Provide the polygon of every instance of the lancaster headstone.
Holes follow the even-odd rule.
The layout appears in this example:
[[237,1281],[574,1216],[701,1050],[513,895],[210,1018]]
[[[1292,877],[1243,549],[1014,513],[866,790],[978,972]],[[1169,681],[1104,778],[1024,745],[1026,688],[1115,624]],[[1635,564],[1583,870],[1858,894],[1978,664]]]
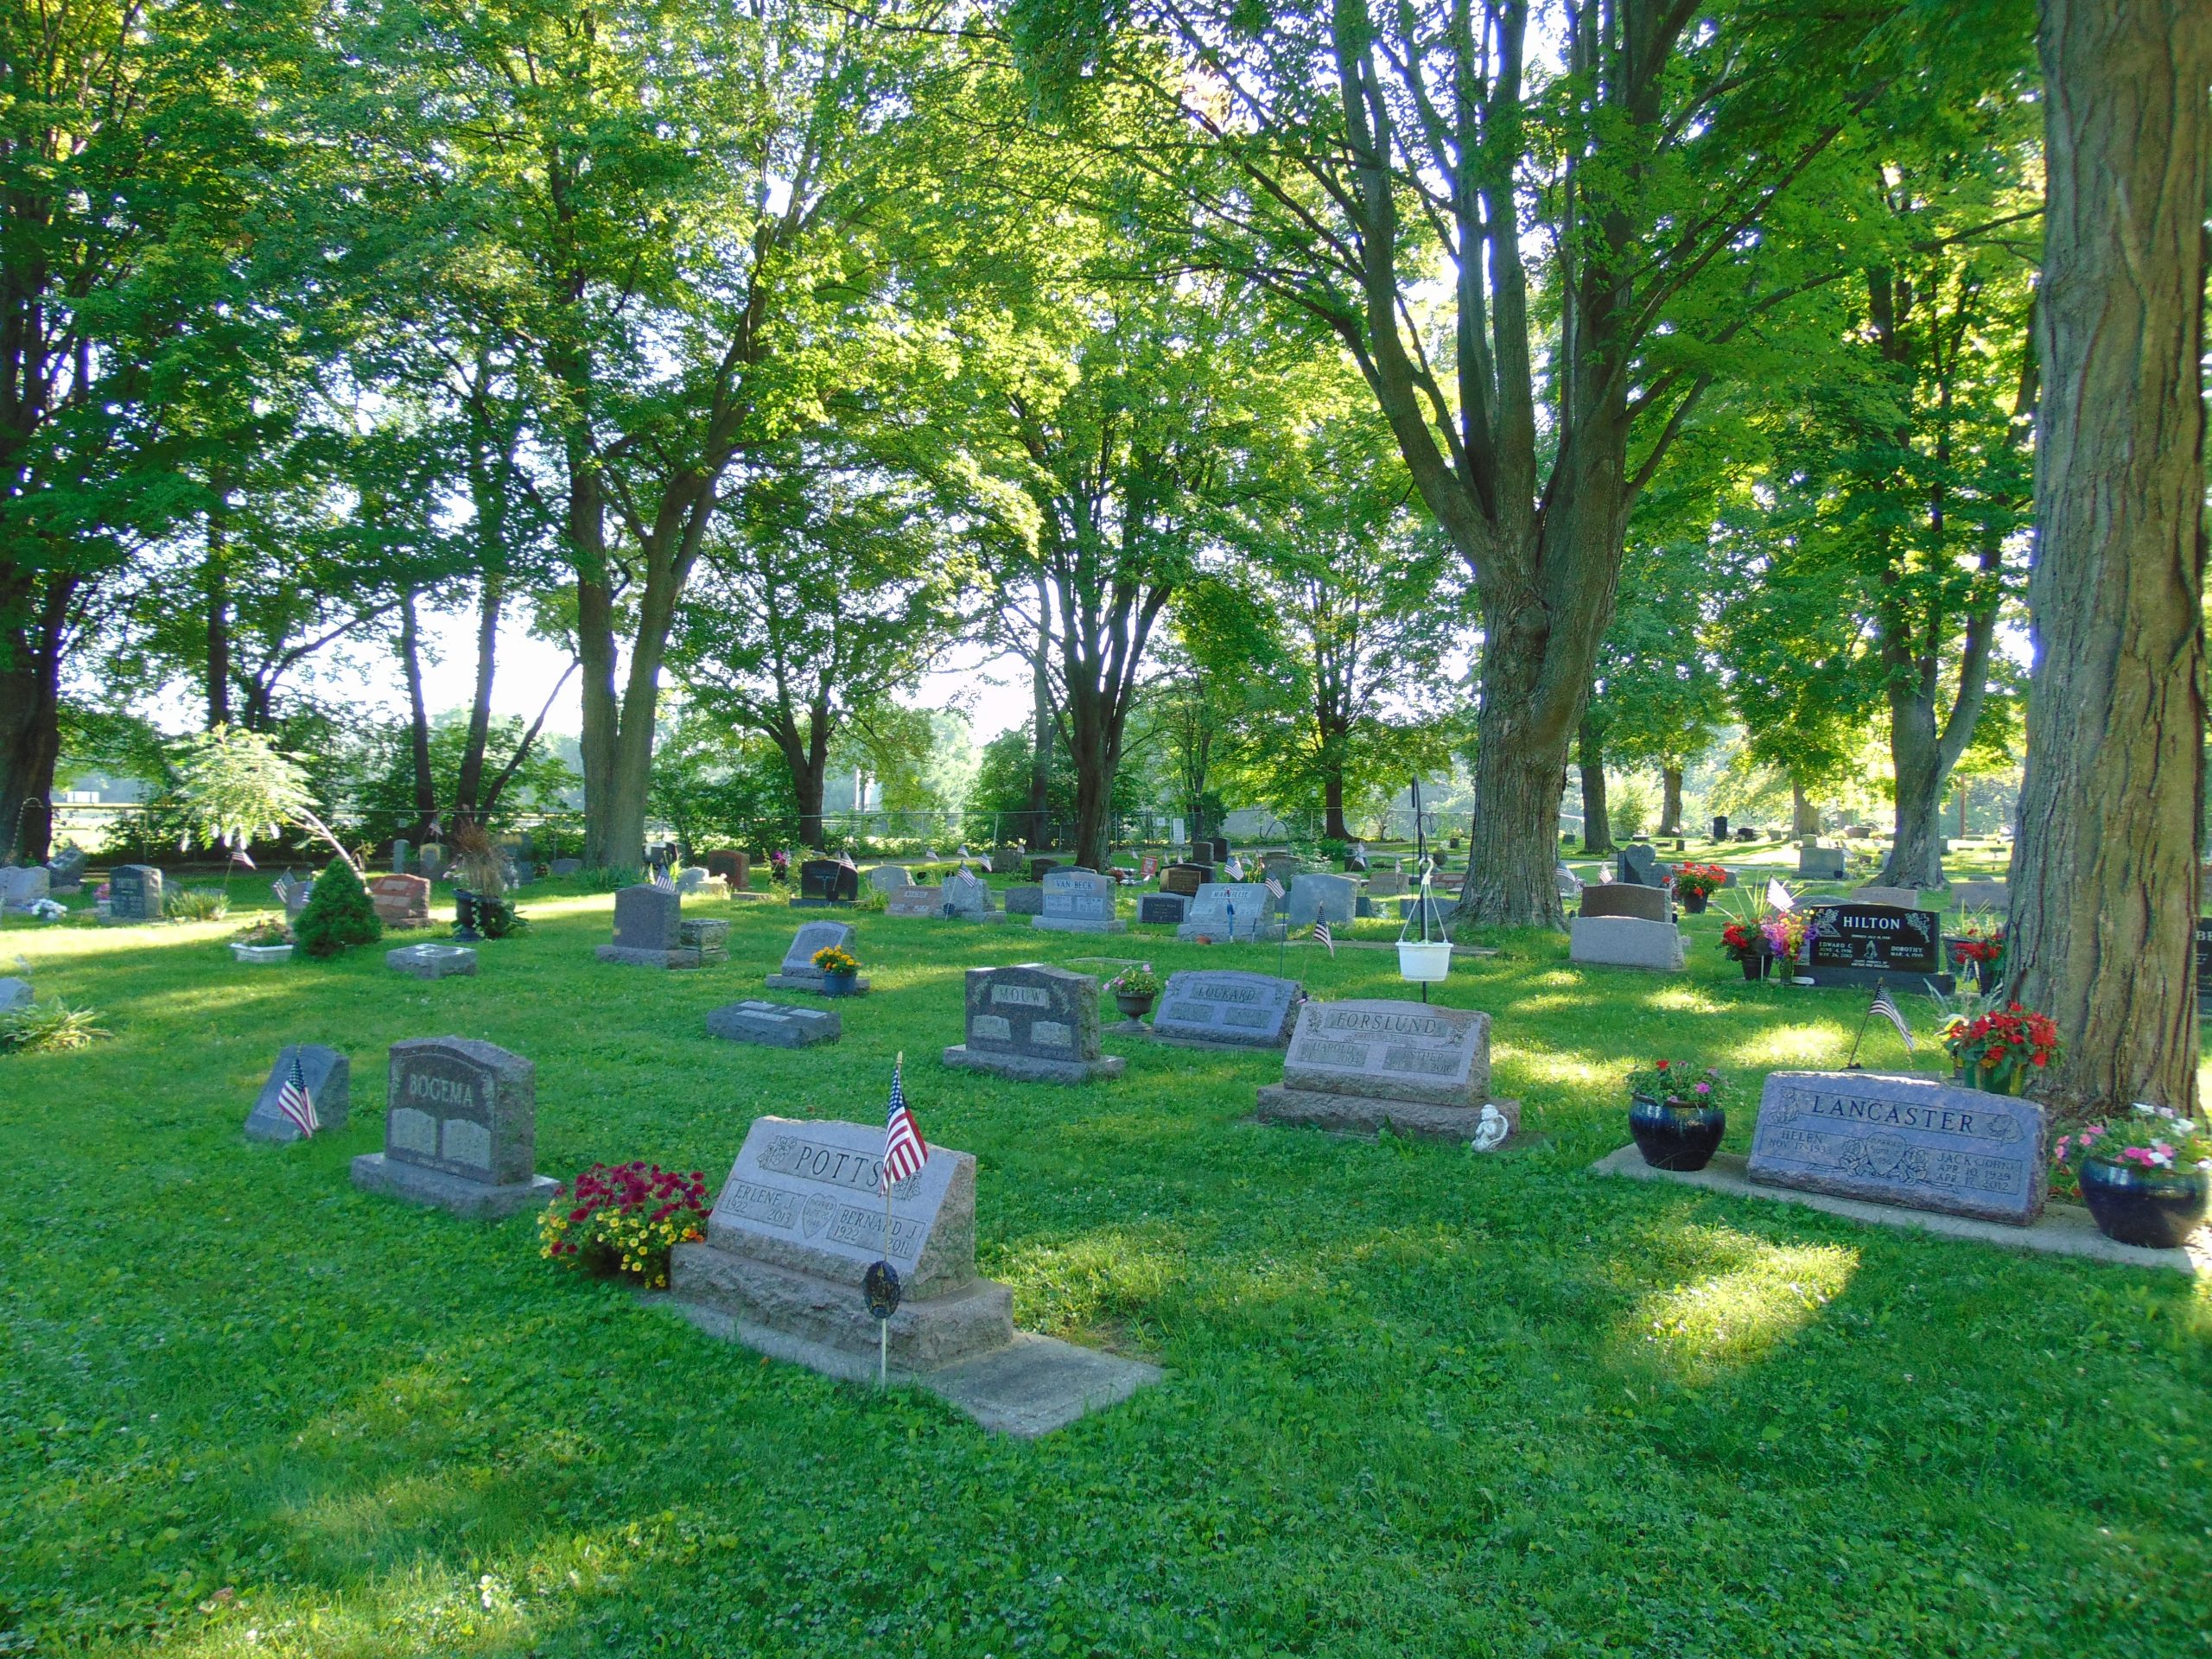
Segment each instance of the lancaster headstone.
[[353,1160],[352,1179],[361,1188],[474,1217],[493,1217],[543,1205],[559,1184],[534,1172],[535,1071],[533,1063],[487,1042],[452,1037],[404,1040],[391,1046],[385,1151]]
[[1031,923],[1034,928],[1047,931],[1094,933],[1125,932],[1127,925],[1116,916],[1115,882],[1106,875],[1072,869],[1058,869],[1048,874],[1043,881],[1044,909]]
[[1386,999],[1351,1000],[1332,1002],[1307,1001],[1300,1007],[1280,1084],[1261,1089],[1256,1115],[1262,1122],[1304,1125],[1355,1134],[1376,1135],[1385,1125],[1403,1136],[1462,1141],[1484,1152],[1502,1143],[1519,1125],[1518,1103],[1490,1100],[1489,1014]]
[[1170,976],[1150,1027],[1155,1037],[1213,1046],[1280,1048],[1287,1040],[1292,1021],[1304,994],[1298,982],[1278,977],[1233,970],[1185,970]]
[[326,1046],[308,1044],[283,1047],[243,1127],[248,1139],[285,1144],[304,1138],[298,1123],[281,1109],[277,1103],[286,1084],[293,1079],[296,1058],[313,1107],[313,1115],[321,1132],[343,1128],[348,1121],[350,1104],[350,1066],[346,1055]]
[[1125,1066],[1122,1058],[1100,1053],[1099,985],[1094,977],[1042,963],[969,969],[965,976],[965,1043],[945,1049],[942,1058],[948,1066],[992,1072],[1021,1080],[1076,1083],[1119,1076]]
[[1770,1072],[1763,1090],[1747,1173],[1751,1181],[2021,1225],[2034,1222],[2043,1211],[2047,1184],[2046,1120],[2042,1108],[2028,1100],[1951,1086],[1928,1077],[1859,1072]]

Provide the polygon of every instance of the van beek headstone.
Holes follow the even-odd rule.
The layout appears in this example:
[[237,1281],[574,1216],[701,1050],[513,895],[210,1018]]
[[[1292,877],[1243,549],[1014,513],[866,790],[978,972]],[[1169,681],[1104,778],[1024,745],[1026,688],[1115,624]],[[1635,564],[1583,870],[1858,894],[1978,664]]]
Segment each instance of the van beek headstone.
[[1216,1046],[1281,1047],[1287,1039],[1292,1020],[1303,995],[1299,982],[1268,976],[1231,970],[1180,970],[1169,976],[1150,1029],[1157,1039]]
[[[808,923],[798,929],[778,972],[766,976],[766,982],[770,988],[805,991],[818,995],[824,994],[824,975],[811,961],[815,953],[829,947],[852,951],[853,929],[847,924],[823,921]],[[864,975],[855,980],[854,995],[866,995],[870,983]]]
[[1120,1076],[1126,1063],[1120,1058],[1100,1053],[1097,980],[1090,976],[1033,963],[1011,967],[969,969],[965,976],[965,1043],[943,1051],[944,1064],[957,1068],[988,1071],[1021,1080],[1076,1083]]
[[1264,885],[1255,883],[1210,883],[1201,887],[1192,904],[1188,919],[1176,929],[1178,940],[1208,939],[1222,942],[1272,941],[1283,937],[1283,925],[1275,914],[1274,901]]
[[487,1042],[450,1037],[404,1040],[391,1046],[385,1152],[358,1156],[352,1163],[352,1180],[361,1188],[475,1218],[497,1217],[546,1203],[559,1183],[534,1173],[534,1064]]
[[1043,881],[1044,904],[1043,912],[1032,919],[1032,926],[1039,930],[1071,932],[1109,933],[1126,931],[1126,925],[1116,916],[1115,884],[1109,876],[1072,869],[1057,869],[1047,874]]
[[1396,1134],[1414,1138],[1462,1141],[1484,1152],[1502,1144],[1519,1126],[1518,1102],[1489,1100],[1489,1019],[1487,1014],[1396,1001],[1352,1000],[1332,1002],[1307,1001],[1300,1008],[1285,1063],[1283,1083],[1262,1088],[1255,1116],[1261,1122],[1307,1126],[1372,1136],[1386,1124]]
[[675,892],[649,883],[622,889],[615,897],[613,943],[596,947],[595,955],[601,962],[666,969],[689,969],[701,966],[701,951],[695,946],[685,946],[682,940],[681,899]]
[[705,1021],[710,1034],[725,1039],[777,1047],[797,1048],[839,1040],[842,1034],[842,1018],[836,1010],[798,1007],[750,998],[709,1011]]
[[2021,1225],[2032,1224],[2043,1212],[2047,1181],[2046,1120],[2041,1107],[2027,1100],[1950,1086],[1931,1078],[1870,1073],[1775,1071],[1764,1087],[1746,1174],[1751,1181]]
[[350,1066],[346,1055],[321,1044],[284,1046],[245,1123],[244,1131],[248,1138],[274,1143],[289,1143],[303,1137],[298,1125],[277,1107],[278,1096],[285,1083],[292,1078],[296,1056],[313,1104],[315,1120],[322,1131],[340,1129],[347,1123],[350,1104]]

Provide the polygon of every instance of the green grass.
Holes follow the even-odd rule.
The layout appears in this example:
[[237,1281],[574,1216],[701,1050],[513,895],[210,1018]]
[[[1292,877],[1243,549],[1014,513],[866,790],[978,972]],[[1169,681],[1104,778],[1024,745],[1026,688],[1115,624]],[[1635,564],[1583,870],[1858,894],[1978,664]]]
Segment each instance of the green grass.
[[[1273,969],[1274,949],[1179,946],[1150,931],[1106,939],[862,917],[860,951],[875,985],[836,1049],[790,1054],[709,1039],[704,1010],[755,988],[798,918],[779,905],[737,906],[728,966],[667,976],[595,963],[612,900],[535,888],[529,934],[484,947],[481,976],[425,983],[391,975],[376,950],[276,969],[233,967],[221,943],[241,924],[4,929],[0,956],[28,955],[40,994],[99,1010],[113,1039],[75,1053],[0,1058],[0,1143],[13,1248],[0,1262],[0,1652],[254,1655],[2156,1655],[2204,1654],[2212,1618],[2212,1303],[2187,1281],[1861,1226],[1802,1209],[1592,1177],[1586,1166],[1624,1139],[1617,1078],[1630,1058],[1662,1052],[1744,1070],[1840,1062],[1861,998],[1742,982],[1700,918],[1688,976],[1572,969],[1552,937],[1497,936],[1501,955],[1461,961],[1437,1000],[1492,1013],[1498,1090],[1524,1100],[1526,1143],[1485,1160],[1440,1147],[1345,1142],[1242,1121],[1280,1062],[1107,1040],[1130,1060],[1122,1081],[1066,1090],[944,1071],[965,965],[1097,954]],[[991,1438],[928,1396],[880,1396],[709,1341],[664,1309],[539,1260],[531,1217],[473,1224],[356,1193],[346,1160],[380,1144],[386,1044],[446,1033],[493,1039],[537,1062],[542,1171],[641,1155],[721,1175],[759,1112],[879,1119],[895,1050],[925,1134],[980,1158],[980,1264],[1013,1286],[1020,1325],[1157,1359],[1166,1383],[1038,1443]],[[354,1059],[351,1127],[290,1149],[248,1146],[238,1128],[281,1043],[330,1041]],[[1389,952],[1292,947],[1287,968],[1322,996],[1399,995]],[[1867,1058],[1902,1064],[1895,1034],[1877,1027]]]

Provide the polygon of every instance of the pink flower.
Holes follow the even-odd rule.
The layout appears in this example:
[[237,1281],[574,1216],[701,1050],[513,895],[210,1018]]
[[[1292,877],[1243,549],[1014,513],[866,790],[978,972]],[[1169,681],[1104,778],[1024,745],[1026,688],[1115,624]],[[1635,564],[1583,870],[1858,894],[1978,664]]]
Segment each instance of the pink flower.
[[1694,1092],[1700,1095],[1709,1095],[1712,1090],[1712,1085],[1707,1082],[1700,1081],[1694,1085]]

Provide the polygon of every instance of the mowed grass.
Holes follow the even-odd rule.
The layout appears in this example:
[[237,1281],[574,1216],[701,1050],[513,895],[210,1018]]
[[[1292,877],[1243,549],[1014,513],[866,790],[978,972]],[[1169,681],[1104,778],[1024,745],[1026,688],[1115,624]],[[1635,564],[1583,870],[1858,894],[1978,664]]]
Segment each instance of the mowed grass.
[[[859,916],[872,997],[847,1005],[841,1046],[790,1054],[709,1039],[703,1012],[758,988],[802,916],[778,904],[703,906],[734,918],[729,965],[680,976],[597,964],[612,899],[549,887],[528,893],[529,935],[483,947],[480,977],[424,983],[391,975],[376,950],[274,970],[232,966],[226,924],[4,929],[0,956],[28,955],[41,993],[100,1009],[114,1039],[79,1053],[0,1059],[0,1148],[11,1249],[0,1257],[0,1652],[197,1655],[2177,1655],[2206,1653],[2212,1602],[2212,1304],[2191,1281],[1860,1226],[1802,1209],[1592,1176],[1586,1166],[1624,1140],[1618,1076],[1634,1058],[1662,1052],[1742,1071],[1841,1063],[1863,997],[1744,983],[1700,918],[1687,976],[1573,969],[1553,937],[1496,936],[1497,956],[1460,960],[1436,1000],[1492,1014],[1497,1090],[1524,1101],[1524,1141],[1496,1156],[1254,1127],[1243,1120],[1281,1061],[1106,1040],[1130,1063],[1122,1081],[1065,1090],[944,1071],[968,965],[1103,955],[1274,970],[1275,949],[1179,946],[1153,930],[1103,938]],[[474,1224],[356,1193],[346,1160],[380,1145],[386,1044],[436,1033],[489,1039],[536,1061],[541,1170],[643,1156],[721,1177],[758,1113],[879,1120],[895,1052],[925,1134],[980,1159],[980,1264],[1013,1286],[1020,1325],[1158,1360],[1165,1384],[1037,1443],[990,1437],[927,1395],[880,1395],[710,1342],[664,1308],[540,1260],[531,1217]],[[251,1147],[238,1128],[280,1044],[328,1041],[353,1058],[352,1124],[308,1146]],[[1403,995],[1389,951],[1291,946],[1285,969],[1324,997]],[[1877,1027],[1866,1058],[1904,1065],[1895,1034]]]

